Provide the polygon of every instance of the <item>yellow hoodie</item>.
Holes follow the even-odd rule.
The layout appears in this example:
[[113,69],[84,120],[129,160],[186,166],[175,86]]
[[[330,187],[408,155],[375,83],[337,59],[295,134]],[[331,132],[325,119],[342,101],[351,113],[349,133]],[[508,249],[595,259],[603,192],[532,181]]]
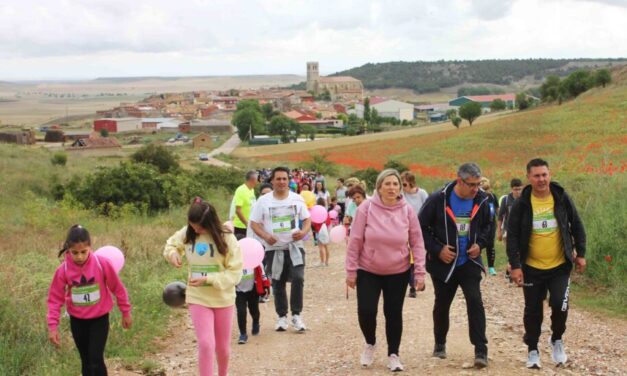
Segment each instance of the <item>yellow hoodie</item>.
[[235,303],[235,286],[239,283],[242,276],[243,261],[239,245],[233,234],[225,234],[224,238],[228,247],[227,255],[220,254],[210,235],[206,234],[201,234],[197,236],[194,250],[191,243],[184,244],[187,225],[168,238],[163,254],[167,260],[175,251],[188,259],[188,278],[197,278],[203,276],[207,276],[207,285],[198,287],[188,286],[186,292],[186,303],[191,304],[196,304],[214,308],[228,307]]

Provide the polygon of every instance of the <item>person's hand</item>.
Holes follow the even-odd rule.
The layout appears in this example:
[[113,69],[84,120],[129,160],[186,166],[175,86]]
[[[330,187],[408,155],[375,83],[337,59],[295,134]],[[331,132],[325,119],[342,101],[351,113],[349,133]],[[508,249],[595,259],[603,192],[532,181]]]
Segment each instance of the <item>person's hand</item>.
[[356,277],[347,277],[346,280],[346,285],[352,289],[354,289],[356,285]]
[[60,347],[61,344],[60,337],[59,333],[57,329],[53,329],[55,330],[49,330],[48,335],[48,337],[49,341],[57,347]]
[[269,234],[267,234],[265,238],[264,236],[264,240],[269,246],[274,245],[277,241],[277,240],[273,235]]
[[203,286],[207,284],[207,277],[199,277],[197,278],[190,278],[188,282],[188,285],[192,286],[197,287]]
[[480,247],[476,243],[472,245],[467,251],[468,256],[472,257],[470,258],[475,258],[479,256],[480,254]]
[[442,249],[439,255],[440,260],[447,264],[451,263],[455,258],[456,254],[453,250],[456,248],[448,245],[445,245]]
[[292,238],[294,241],[298,241],[304,238],[307,235],[301,230],[296,230],[292,232]]
[[585,258],[580,257],[576,257],[574,260],[576,265],[576,268],[577,272],[582,273],[585,271],[586,267],[586,262]]
[[503,235],[501,230],[498,230],[497,238],[499,241],[503,241]]
[[524,283],[524,279],[522,271],[522,269],[518,268],[516,269],[512,269],[510,272],[510,277],[513,282],[517,284],[518,287],[522,287]]
[[415,283],[415,289],[417,292],[421,292],[425,290],[426,286],[425,287],[425,282],[423,281],[416,280]]
[[132,325],[132,319],[130,315],[129,316],[123,317],[122,320],[122,327],[125,329],[130,329],[130,328]]
[[177,252],[172,252],[169,257],[168,260],[170,263],[171,264],[177,268],[179,268],[182,266],[182,262],[180,254]]

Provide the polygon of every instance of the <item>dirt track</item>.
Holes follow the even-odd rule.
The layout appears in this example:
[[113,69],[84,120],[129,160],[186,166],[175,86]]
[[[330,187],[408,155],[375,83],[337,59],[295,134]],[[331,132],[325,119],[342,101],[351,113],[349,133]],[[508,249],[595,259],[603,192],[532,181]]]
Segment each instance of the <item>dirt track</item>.
[[[482,289],[486,309],[490,364],[487,369],[479,371],[469,368],[474,351],[469,341],[464,299],[459,291],[451,311],[451,327],[447,343],[448,359],[441,360],[430,357],[433,344],[431,311],[433,304],[433,291],[429,278],[426,291],[414,299],[406,299],[404,310],[404,329],[400,355],[407,375],[462,375],[483,374],[506,375],[612,375],[627,374],[627,327],[624,321],[602,317],[575,308],[570,311],[565,341],[569,361],[566,367],[555,368],[550,359],[547,338],[550,321],[545,309],[545,320],[540,345],[543,369],[538,371],[524,369],[526,348],[522,341],[522,314],[523,302],[521,290],[509,284],[500,272],[497,277],[483,278]],[[234,316],[230,375],[388,375],[382,309],[379,309],[378,346],[375,363],[371,369],[363,370],[358,362],[363,340],[357,321],[355,292],[351,291],[346,301],[343,265],[345,247],[333,246],[330,266],[325,268],[312,267],[318,260],[317,251],[309,246],[305,279],[305,295],[303,317],[309,329],[303,334],[273,331],[276,317],[272,302],[260,305],[262,326],[260,335],[249,339],[246,345],[237,345],[238,330]],[[165,349],[151,358],[160,363],[166,375],[195,375],[197,358],[194,333],[186,312],[172,312],[184,318],[181,323],[172,327],[171,335],[164,340]],[[576,307],[577,296],[571,297]]]

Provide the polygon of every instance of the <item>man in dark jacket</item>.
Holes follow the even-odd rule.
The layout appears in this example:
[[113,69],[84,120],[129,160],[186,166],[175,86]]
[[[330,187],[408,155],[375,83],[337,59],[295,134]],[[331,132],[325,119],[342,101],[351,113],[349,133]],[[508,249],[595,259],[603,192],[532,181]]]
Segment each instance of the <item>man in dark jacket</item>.
[[486,247],[490,231],[490,211],[487,205],[487,197],[480,189],[481,169],[474,163],[466,163],[459,167],[457,179],[429,197],[422,208],[419,215],[427,256],[426,269],[431,275],[435,293],[435,300],[433,312],[435,343],[433,357],[446,358],[446,338],[449,328],[449,316],[450,306],[460,285],[466,301],[470,332],[470,341],[475,347],[475,366],[480,369],[488,365],[487,354],[486,321],[480,288],[481,273],[485,272],[481,258],[481,249]]
[[521,196],[513,205],[509,216],[507,228],[507,253],[512,270],[511,277],[514,282],[523,287],[525,305],[523,318],[525,330],[524,340],[528,347],[527,368],[541,368],[538,346],[543,316],[543,302],[549,291],[550,296],[552,336],[548,339],[552,349],[552,360],[558,365],[565,363],[567,359],[561,335],[565,332],[568,309],[570,274],[574,263],[579,272],[584,272],[586,264],[585,258],[586,242],[585,231],[574,204],[562,187],[551,181],[548,163],[541,159],[533,159],[527,165],[527,175],[530,185],[523,189]]

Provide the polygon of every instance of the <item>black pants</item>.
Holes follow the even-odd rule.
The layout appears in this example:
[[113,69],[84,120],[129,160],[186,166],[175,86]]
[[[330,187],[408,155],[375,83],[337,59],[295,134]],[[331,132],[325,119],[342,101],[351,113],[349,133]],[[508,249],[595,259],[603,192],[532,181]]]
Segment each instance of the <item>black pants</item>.
[[[305,261],[305,253],[301,247],[300,251],[302,255],[303,265],[293,266],[289,250],[265,251],[264,262],[266,266],[267,276],[271,279],[273,292],[275,300],[275,310],[279,317],[286,316],[288,312],[288,302],[286,288],[287,282],[291,282],[291,286],[289,306],[293,315],[298,315],[302,312],[303,304],[304,277]],[[284,252],[284,261],[282,273],[279,280],[275,279],[271,272],[275,252]]]
[[469,335],[471,343],[475,346],[475,352],[487,353],[486,320],[484,308],[480,289],[481,273],[481,269],[470,260],[464,264],[456,268],[451,277],[447,283],[432,276],[435,295],[435,301],[433,310],[434,334],[436,344],[445,344],[447,335],[449,328],[449,317],[450,307],[455,296],[458,286],[461,286],[466,302],[468,319],[469,321]]
[[376,344],[376,333],[378,306],[379,298],[383,291],[383,306],[386,330],[386,337],[388,345],[388,356],[392,354],[399,355],[399,349],[401,341],[403,325],[402,317],[402,313],[405,296],[410,274],[409,269],[403,273],[391,275],[378,275],[359,269],[357,272],[357,278],[356,282],[357,294],[358,317],[361,330],[367,344],[373,345]]
[[236,291],[236,299],[235,303],[237,312],[238,327],[241,334],[247,334],[247,307],[251,315],[253,321],[253,325],[259,324],[260,315],[259,306],[259,300],[257,292],[255,291],[255,287],[250,291],[246,292]]
[[338,216],[339,222],[341,224],[343,224],[343,219],[345,215],[345,203],[339,203],[339,201],[337,205],[340,206],[341,211]]
[[496,254],[495,249],[495,243],[496,229],[497,223],[493,221],[492,220],[488,237],[488,241],[486,246],[486,250],[488,262],[488,267],[494,267],[495,263],[495,258]]
[[547,296],[547,291],[550,292],[549,304],[552,312],[551,319],[552,341],[559,340],[565,331],[568,312],[569,299],[570,265],[566,263],[555,268],[546,270],[542,270],[531,267],[527,265],[523,265],[523,269],[524,284],[523,289],[525,304],[523,321],[525,329],[524,341],[527,345],[529,350],[537,350],[537,345],[541,332],[541,327],[543,319],[543,302]]
[[234,234],[237,240],[241,240],[241,239],[246,237],[247,230],[246,228],[242,228],[234,227]]
[[104,359],[104,352],[109,330],[109,313],[100,317],[92,319],[81,319],[70,316],[70,324],[72,335],[80,355],[82,371],[82,376],[107,376],[107,371]]

